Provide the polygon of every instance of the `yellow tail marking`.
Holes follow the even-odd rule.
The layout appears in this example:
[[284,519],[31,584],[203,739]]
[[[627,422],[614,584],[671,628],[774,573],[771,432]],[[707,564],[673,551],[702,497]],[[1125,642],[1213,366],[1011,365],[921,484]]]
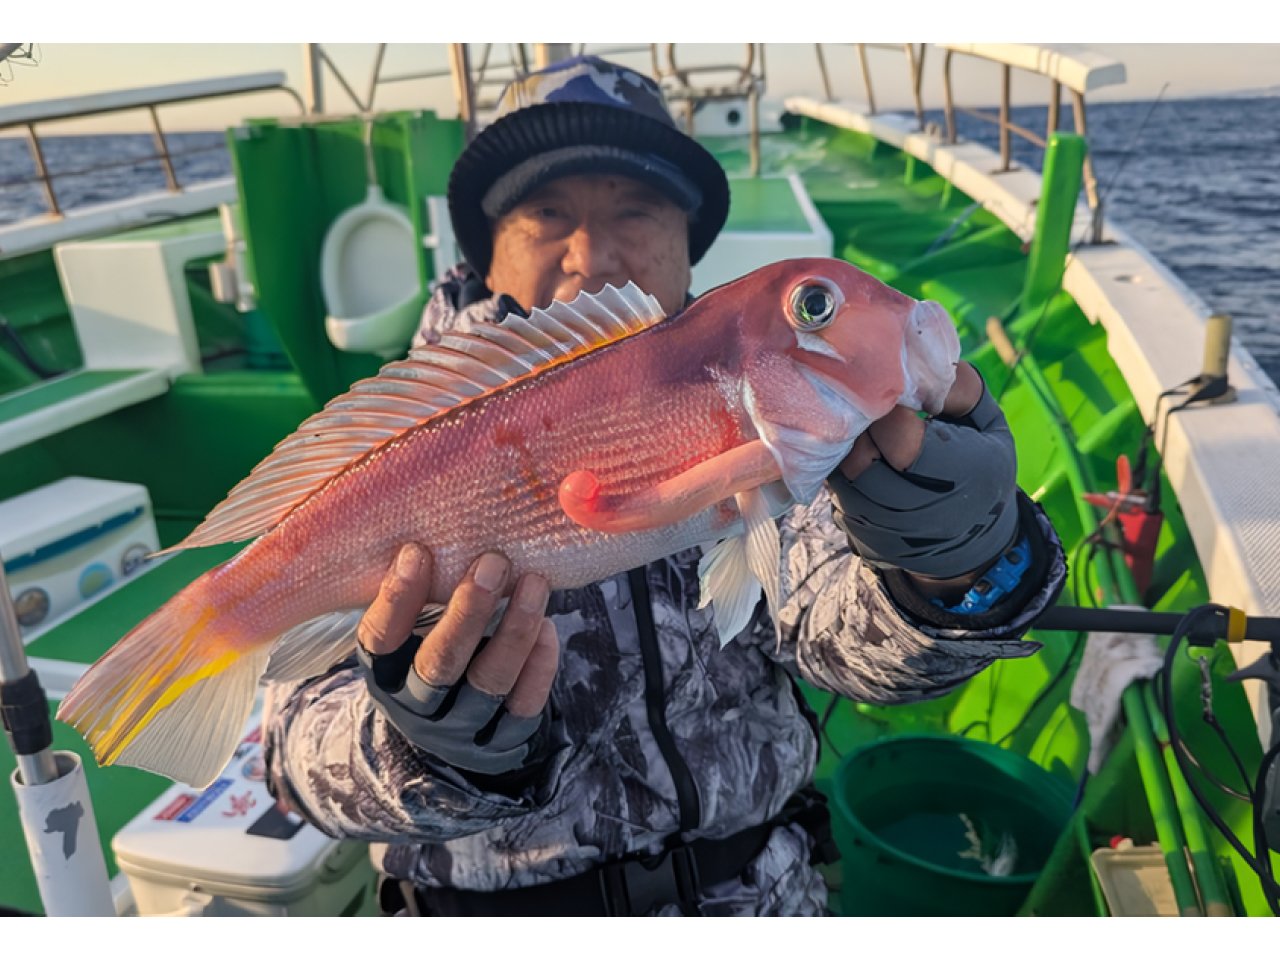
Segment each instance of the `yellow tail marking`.
[[[116,693],[121,684],[117,683],[106,698],[120,707],[114,716],[103,713],[83,732],[94,744],[94,753],[104,765],[113,762],[158,710],[172,702],[197,680],[221,671],[239,655],[230,652],[201,667],[191,676],[170,680],[181,663],[189,654],[196,640],[216,614],[216,609],[207,607],[173,646],[171,654],[154,669],[131,678],[122,693]],[[167,689],[137,722],[133,722],[137,708],[156,687],[166,685]]]
[[237,653],[228,652],[202,667],[194,673],[183,677],[173,682],[139,720],[126,729],[127,719],[121,718],[114,723],[103,739],[114,739],[114,744],[105,750],[100,762],[105,766],[114,763],[123,751],[136,737],[141,730],[162,710],[173,703],[198,682],[221,673],[241,656]]
[[169,678],[190,648],[195,636],[204,629],[216,614],[216,610],[211,607],[205,609],[193,624],[173,646],[171,654],[153,670],[142,672],[132,677],[127,675],[117,680],[94,698],[98,703],[113,703],[119,705],[120,711],[115,719],[104,712],[85,728],[80,727],[78,721],[84,720],[88,705],[82,706],[69,717],[77,728],[88,738],[104,738],[110,736],[112,728],[119,725],[121,716],[129,715],[129,707],[144,699],[146,693]]

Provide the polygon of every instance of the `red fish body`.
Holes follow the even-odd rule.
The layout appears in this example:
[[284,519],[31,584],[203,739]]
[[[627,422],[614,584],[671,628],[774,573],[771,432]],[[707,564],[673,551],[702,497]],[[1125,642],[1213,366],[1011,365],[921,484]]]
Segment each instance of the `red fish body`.
[[711,292],[670,320],[637,291],[584,296],[476,336],[445,337],[333,401],[284,441],[178,548],[257,538],[234,558],[193,582],[109,651],[77,685],[58,712],[89,738],[101,763],[125,762],[196,784],[213,780],[233,750],[259,679],[312,675],[351,651],[358,614],[371,602],[400,545],[411,539],[429,547],[435,560],[432,600],[445,603],[476,556],[492,549],[506,554],[516,572],[537,571],[557,590],[587,584],[696,544],[752,544],[749,556],[718,548],[705,583],[724,633],[770,582],[767,535],[780,508],[811,499],[866,425],[900,402],[937,411],[951,384],[959,346],[942,308],[915,302],[841,261],[805,260],[777,263]]

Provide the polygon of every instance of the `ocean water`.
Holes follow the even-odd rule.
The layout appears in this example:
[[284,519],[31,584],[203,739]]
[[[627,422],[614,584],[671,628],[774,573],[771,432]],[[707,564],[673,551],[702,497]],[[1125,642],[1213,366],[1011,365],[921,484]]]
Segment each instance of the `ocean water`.
[[[1088,108],[1089,137],[1106,215],[1129,232],[1177,274],[1214,311],[1233,315],[1236,334],[1274,380],[1280,381],[1280,96],[1093,103]],[[136,159],[124,165],[89,173],[77,173],[106,158],[143,158],[156,151],[150,134],[41,138],[50,171],[71,173],[58,181],[58,198],[64,207],[101,202],[165,187],[160,162]],[[0,225],[45,211],[42,187],[37,183],[22,183],[36,173],[25,139],[0,138]],[[185,184],[229,175],[232,168],[222,132],[169,134],[179,181]],[[960,135],[996,146],[996,128],[964,115],[958,120]],[[1014,121],[1042,134],[1046,123],[1044,107],[1014,108]],[[1041,151],[1015,137],[1014,161],[1039,169]],[[1062,128],[1071,129],[1071,108],[1064,107]],[[928,119],[942,124],[941,112],[932,111]]]
[[[140,193],[165,189],[166,181],[161,161],[144,159],[158,153],[151,134],[56,136],[41,134],[40,141],[45,163],[54,180],[57,200],[62,209],[120,199]],[[0,226],[48,211],[42,184],[32,181],[37,172],[29,145],[24,137],[0,138]],[[168,133],[166,139],[179,183],[184,186],[232,175],[231,159],[222,132]],[[91,169],[106,162],[115,164],[104,169]]]

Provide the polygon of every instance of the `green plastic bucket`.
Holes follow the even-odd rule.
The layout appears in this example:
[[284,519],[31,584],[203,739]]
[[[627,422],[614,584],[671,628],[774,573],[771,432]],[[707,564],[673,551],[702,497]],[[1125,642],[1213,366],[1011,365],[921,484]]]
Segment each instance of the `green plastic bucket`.
[[955,737],[911,735],[880,740],[848,755],[839,766],[831,790],[833,830],[844,861],[839,903],[844,915],[1002,916],[1015,914],[1024,901],[1072,813],[1071,791],[1067,785],[1024,757],[987,743]]

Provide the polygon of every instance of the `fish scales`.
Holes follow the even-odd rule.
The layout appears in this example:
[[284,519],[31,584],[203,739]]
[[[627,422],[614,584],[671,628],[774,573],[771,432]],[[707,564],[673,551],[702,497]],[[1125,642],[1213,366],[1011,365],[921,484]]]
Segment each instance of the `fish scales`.
[[[559,589],[593,582],[607,566],[626,568],[648,558],[655,542],[669,540],[671,530],[608,535],[580,527],[566,517],[557,500],[557,486],[574,469],[589,469],[622,495],[648,487],[749,438],[708,370],[654,391],[639,341],[626,350],[609,347],[433,420],[390,443],[344,473],[249,550],[270,550],[273,577],[288,580],[295,563],[319,581],[308,592],[332,609],[333,599],[368,603],[401,543],[413,538],[432,550],[435,563],[433,599],[446,600],[472,560],[487,549],[502,549],[518,572],[537,569]],[[700,543],[717,536],[714,517],[692,518],[682,539]],[[681,350],[681,340],[702,336],[696,331],[662,331],[676,343],[653,336],[651,351]],[[351,571],[368,567],[379,575],[352,585]]]

